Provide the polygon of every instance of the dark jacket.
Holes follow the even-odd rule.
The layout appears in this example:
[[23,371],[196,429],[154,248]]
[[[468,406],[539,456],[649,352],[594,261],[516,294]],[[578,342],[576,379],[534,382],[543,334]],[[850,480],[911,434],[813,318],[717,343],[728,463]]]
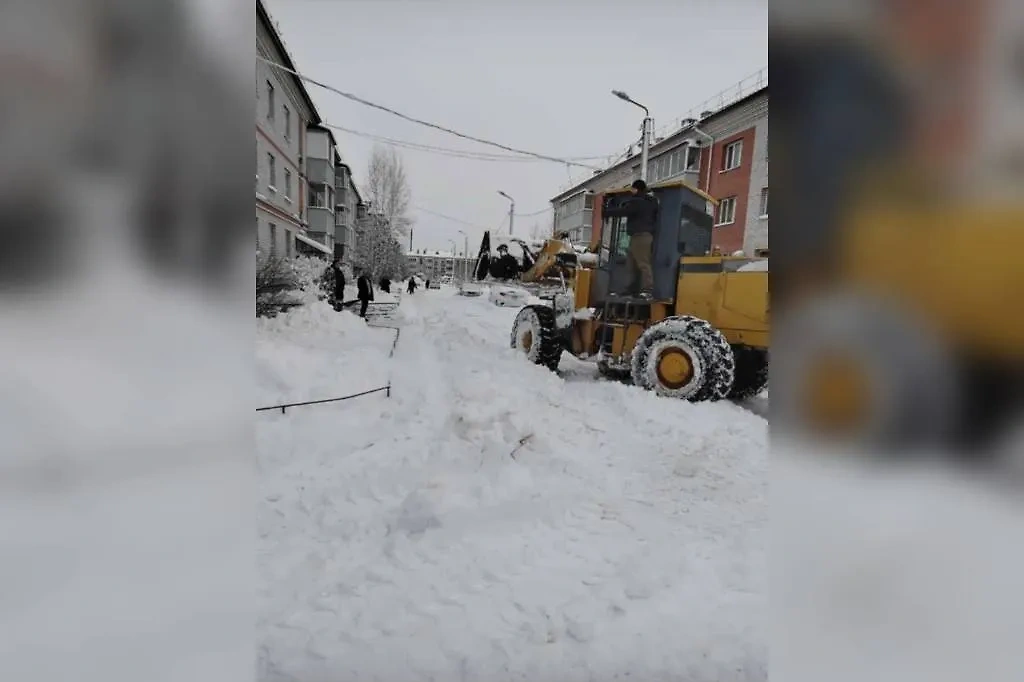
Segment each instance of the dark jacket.
[[358,297],[359,300],[363,300],[372,301],[374,298],[372,286],[369,279],[366,275],[362,275],[357,279]]
[[336,296],[336,298],[342,298],[346,282],[343,270],[340,266],[332,266],[334,277],[334,285]]
[[617,206],[604,208],[602,214],[608,217],[627,217],[627,234],[632,235],[644,233],[653,234],[656,229],[659,212],[659,203],[652,193],[630,197]]

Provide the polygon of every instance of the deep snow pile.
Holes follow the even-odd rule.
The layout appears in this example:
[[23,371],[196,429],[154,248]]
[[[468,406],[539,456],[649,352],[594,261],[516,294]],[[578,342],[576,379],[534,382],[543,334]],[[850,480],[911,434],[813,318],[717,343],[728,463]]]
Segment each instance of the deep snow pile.
[[[404,326],[394,359],[384,362],[393,379],[393,395],[266,415],[258,421],[258,455],[264,498],[260,513],[265,609],[261,623],[261,675],[268,680],[590,680],[625,676],[651,681],[674,679],[762,680],[767,678],[767,650],[761,625],[765,609],[767,422],[733,404],[696,405],[658,398],[633,387],[598,380],[591,366],[566,358],[563,378],[529,364],[507,347],[515,311],[442,290],[405,297],[399,312]],[[264,346],[257,362],[290,366],[293,392],[322,371],[315,366],[337,344],[317,324],[339,324],[309,312]],[[389,342],[352,330],[354,352],[386,354]]]
[[257,398],[259,406],[337,397],[384,386],[387,382],[386,362],[394,331],[368,327],[364,320],[351,312],[337,312],[324,301],[314,301],[273,318],[258,318],[256,322],[256,342]]

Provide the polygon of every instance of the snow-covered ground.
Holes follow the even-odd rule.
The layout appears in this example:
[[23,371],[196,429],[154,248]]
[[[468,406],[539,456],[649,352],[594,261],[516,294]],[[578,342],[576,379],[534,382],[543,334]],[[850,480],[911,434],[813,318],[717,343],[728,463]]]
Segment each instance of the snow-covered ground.
[[696,405],[658,398],[633,387],[597,379],[592,366],[565,357],[562,378],[529,364],[507,347],[515,311],[444,289],[404,297],[397,316],[402,328],[393,359],[388,357],[395,331],[368,328],[353,316],[316,305],[258,324],[257,360],[260,401],[331,397],[392,383],[392,398],[379,394],[350,401],[258,414],[257,441],[262,490],[260,533],[264,610],[259,626],[261,679],[312,682],[363,680],[672,680],[766,680],[767,421],[730,403]]

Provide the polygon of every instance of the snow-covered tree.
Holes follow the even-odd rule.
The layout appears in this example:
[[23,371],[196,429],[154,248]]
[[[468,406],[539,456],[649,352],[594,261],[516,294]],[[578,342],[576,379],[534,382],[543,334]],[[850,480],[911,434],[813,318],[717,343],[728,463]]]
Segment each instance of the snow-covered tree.
[[405,171],[403,160],[395,148],[376,145],[372,151],[368,166],[367,179],[363,186],[363,195],[372,208],[373,212],[383,217],[397,239],[407,236],[413,223],[411,215],[411,191]]
[[368,273],[374,282],[383,276],[398,278],[404,276],[406,265],[405,254],[401,244],[412,225],[410,210],[411,193],[401,157],[394,149],[378,145],[373,150],[368,167],[367,180],[362,187],[367,206],[367,210],[359,225],[359,235],[355,257],[355,265]]
[[530,236],[532,240],[541,241],[548,239],[551,235],[551,230],[542,227],[540,223],[534,222],[530,232]]

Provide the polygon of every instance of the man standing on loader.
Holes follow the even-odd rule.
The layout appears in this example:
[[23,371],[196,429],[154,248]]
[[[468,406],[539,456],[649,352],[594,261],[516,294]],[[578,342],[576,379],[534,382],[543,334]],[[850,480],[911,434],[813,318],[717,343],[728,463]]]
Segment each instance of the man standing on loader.
[[631,277],[631,286],[635,291],[638,275],[640,282],[638,297],[648,299],[652,297],[654,284],[652,264],[654,232],[656,228],[659,214],[659,204],[657,198],[649,192],[645,181],[638,179],[632,183],[630,197],[617,206],[609,205],[607,195],[602,211],[603,215],[609,217],[625,217],[627,221],[626,229],[629,236],[628,261]]

